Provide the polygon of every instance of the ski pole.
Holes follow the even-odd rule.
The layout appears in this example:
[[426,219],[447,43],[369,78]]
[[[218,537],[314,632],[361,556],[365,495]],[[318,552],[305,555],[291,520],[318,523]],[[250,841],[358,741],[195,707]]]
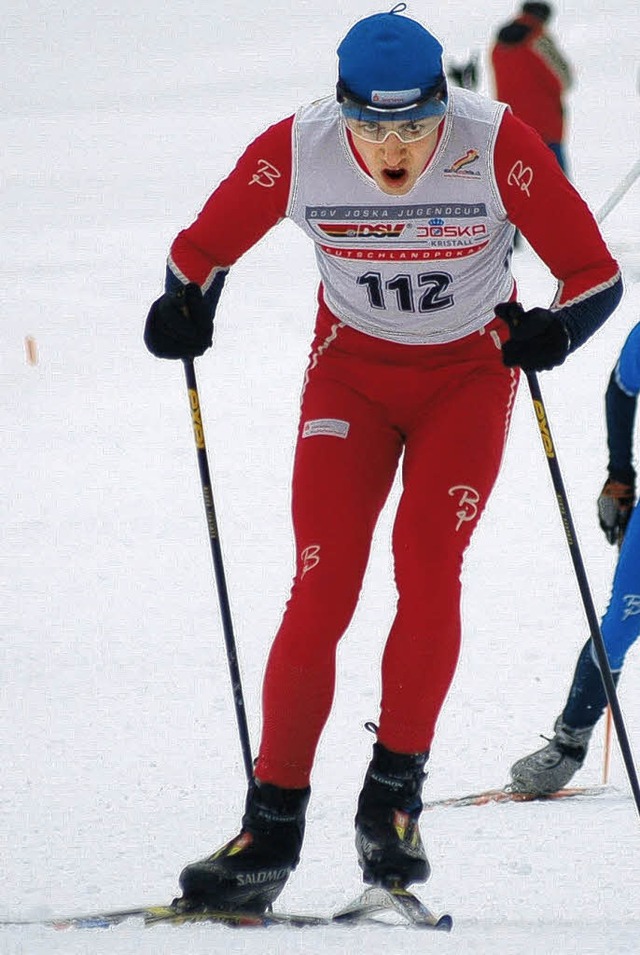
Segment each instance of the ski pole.
[[[640,174],[640,158],[627,175],[616,187],[595,216],[596,221],[600,224],[618,204],[636,180]],[[610,705],[606,707],[603,761],[603,784],[608,784],[609,776],[611,755],[612,713]]]
[[212,556],[232,691],[245,771],[248,780],[252,778],[253,765],[244,698],[230,608],[214,503],[195,369],[193,359],[183,359],[190,405],[196,450]]
[[640,175],[640,157],[628,174],[624,178],[612,192],[596,215],[596,222],[601,223],[618,204]]
[[[612,714],[610,706],[607,705],[605,715],[605,725],[603,751],[603,784],[607,784],[609,780],[609,776],[611,757]],[[622,542],[618,537],[617,549],[619,555]]]
[[609,782],[609,777],[611,754],[611,738],[612,720],[611,707],[607,705],[605,716],[604,748],[603,755],[603,784],[605,785]]
[[640,786],[626,729],[604,643],[588,582],[563,481],[536,372],[527,372],[526,375],[540,433],[562,521],[587,619],[614,725],[637,809],[640,815]]

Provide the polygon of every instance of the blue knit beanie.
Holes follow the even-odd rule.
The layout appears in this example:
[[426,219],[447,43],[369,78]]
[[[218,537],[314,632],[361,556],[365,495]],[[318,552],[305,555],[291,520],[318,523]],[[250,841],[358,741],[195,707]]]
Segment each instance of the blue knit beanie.
[[406,4],[397,4],[391,12],[372,15],[357,22],[348,32],[338,47],[339,69],[339,85],[359,99],[380,109],[402,108],[425,98],[443,77],[442,46],[421,24],[399,13],[406,8]]

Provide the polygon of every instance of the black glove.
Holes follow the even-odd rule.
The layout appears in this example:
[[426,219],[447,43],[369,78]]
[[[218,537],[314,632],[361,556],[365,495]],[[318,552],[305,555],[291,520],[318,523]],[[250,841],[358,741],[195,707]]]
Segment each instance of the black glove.
[[610,544],[616,544],[621,545],[634,505],[635,495],[635,483],[634,479],[629,483],[617,480],[610,474],[603,487],[597,502],[600,526]]
[[196,283],[190,283],[177,291],[165,293],[153,303],[146,320],[144,332],[144,341],[150,352],[161,358],[179,359],[192,358],[202,355],[212,344],[213,324],[213,314],[204,302],[201,289]]
[[534,308],[526,312],[518,302],[497,304],[495,314],[507,323],[510,331],[510,338],[502,345],[503,363],[508,367],[518,366],[526,372],[548,370],[561,364],[568,355],[570,344],[569,334],[564,324],[557,314],[542,308]]

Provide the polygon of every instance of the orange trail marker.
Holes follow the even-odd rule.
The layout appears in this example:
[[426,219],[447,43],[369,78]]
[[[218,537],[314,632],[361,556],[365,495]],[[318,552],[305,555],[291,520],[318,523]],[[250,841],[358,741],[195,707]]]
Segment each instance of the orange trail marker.
[[35,339],[31,336],[25,336],[25,347],[27,362],[31,365],[36,365],[38,362],[38,358],[37,345]]

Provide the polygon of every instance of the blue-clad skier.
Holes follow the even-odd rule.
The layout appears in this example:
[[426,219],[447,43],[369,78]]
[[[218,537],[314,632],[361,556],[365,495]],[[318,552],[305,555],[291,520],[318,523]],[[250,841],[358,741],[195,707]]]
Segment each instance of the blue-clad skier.
[[[637,399],[640,392],[640,322],[628,335],[610,379],[606,394],[606,420],[609,455],[608,476],[598,500],[599,523],[609,542],[621,547],[607,610],[602,619],[601,630],[614,680],[617,684],[627,652],[640,634],[640,508],[635,507],[635,470],[633,464],[633,433]],[[548,794],[563,788],[583,764],[592,733],[607,704],[607,699],[591,638],[580,652],[566,703],[554,726],[555,734],[545,747],[517,761],[511,768],[512,789],[536,794]]]

